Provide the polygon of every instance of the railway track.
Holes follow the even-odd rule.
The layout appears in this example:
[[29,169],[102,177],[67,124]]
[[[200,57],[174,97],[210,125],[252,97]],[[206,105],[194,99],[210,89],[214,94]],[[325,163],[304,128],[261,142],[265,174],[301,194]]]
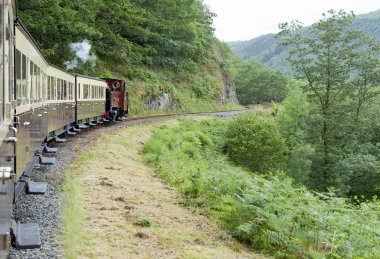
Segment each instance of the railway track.
[[98,129],[88,129],[73,137],[66,136],[67,141],[63,143],[54,143],[58,150],[56,156],[56,163],[51,166],[45,166],[43,165],[35,167],[31,175],[32,180],[38,182],[48,182],[47,192],[43,195],[27,195],[24,193],[19,196],[14,207],[14,216],[15,220],[23,223],[35,222],[39,224],[42,244],[41,248],[30,250],[18,250],[11,248],[7,258],[64,258],[63,251],[59,239],[60,235],[61,215],[62,207],[64,199],[65,181],[65,171],[72,170],[71,165],[78,154],[85,148],[89,147],[93,141],[98,138],[101,134],[106,134],[110,132],[114,132],[121,128],[137,125],[146,124],[161,120],[191,115],[202,116],[230,117],[250,110],[247,109],[216,112],[204,112],[147,116],[131,118],[127,118],[121,121],[102,126],[94,126]]

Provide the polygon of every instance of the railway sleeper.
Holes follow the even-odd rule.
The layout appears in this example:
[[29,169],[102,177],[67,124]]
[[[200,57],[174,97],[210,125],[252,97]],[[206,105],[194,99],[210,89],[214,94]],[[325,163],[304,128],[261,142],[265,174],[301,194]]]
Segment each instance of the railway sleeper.
[[37,223],[26,223],[24,224],[13,221],[13,223],[11,229],[11,234],[12,246],[13,246],[17,249],[31,249],[40,248],[41,246],[40,232],[39,227]]

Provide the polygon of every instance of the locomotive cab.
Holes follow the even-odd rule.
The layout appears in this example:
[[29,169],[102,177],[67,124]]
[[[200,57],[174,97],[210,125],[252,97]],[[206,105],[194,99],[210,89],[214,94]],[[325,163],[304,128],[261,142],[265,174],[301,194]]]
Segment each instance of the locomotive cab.
[[112,79],[106,78],[107,88],[106,93],[106,97],[105,118],[112,120],[121,120],[122,117],[128,115],[128,92],[125,91],[125,82],[121,80],[117,79]]

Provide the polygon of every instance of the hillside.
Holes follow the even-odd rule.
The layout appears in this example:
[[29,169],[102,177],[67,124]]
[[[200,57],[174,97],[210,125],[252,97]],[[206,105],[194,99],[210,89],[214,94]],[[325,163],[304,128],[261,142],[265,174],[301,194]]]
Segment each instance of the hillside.
[[[226,48],[215,39],[211,25],[214,14],[209,11],[200,0],[160,0],[156,1],[138,0],[117,0],[113,1],[99,0],[90,1],[86,0],[69,1],[61,0],[18,0],[18,14],[50,62],[69,71],[102,77],[114,77],[127,79],[132,99],[131,109],[133,113],[143,113],[147,110],[170,111],[208,110],[219,108],[220,105],[236,101],[233,86],[229,77]],[[79,55],[82,50],[86,51],[85,55]]]
[[[286,60],[287,53],[288,49],[277,44],[282,40],[278,38],[277,39],[275,34],[266,34],[247,41],[239,41],[227,43],[235,54],[245,60],[258,60],[262,62],[272,69],[281,71],[287,74],[293,74],[290,67]],[[380,43],[380,10],[378,10],[373,12],[356,16],[352,26],[356,29],[364,31],[368,35],[376,38]]]

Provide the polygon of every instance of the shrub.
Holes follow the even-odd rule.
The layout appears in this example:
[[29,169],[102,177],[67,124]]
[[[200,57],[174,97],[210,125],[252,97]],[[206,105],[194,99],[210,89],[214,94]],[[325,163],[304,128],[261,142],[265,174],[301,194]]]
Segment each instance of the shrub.
[[250,113],[246,113],[231,121],[228,126],[226,139],[227,148],[227,152],[231,160],[237,164],[244,166],[255,172],[266,172],[280,168],[285,160],[286,147],[285,142],[273,120],[270,118],[263,117]]

